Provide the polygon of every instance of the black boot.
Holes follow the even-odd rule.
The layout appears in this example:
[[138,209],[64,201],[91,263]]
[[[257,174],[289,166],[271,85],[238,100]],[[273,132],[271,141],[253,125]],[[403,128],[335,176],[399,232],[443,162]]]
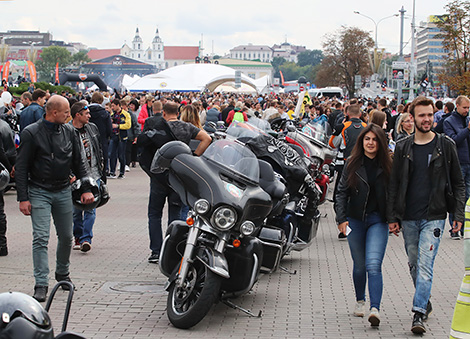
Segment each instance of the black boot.
[[426,312],[423,317],[423,321],[427,321],[429,316],[432,312],[433,310],[432,305],[430,301],[428,301],[427,306]]
[[[69,274],[63,275],[62,275],[55,273],[55,278],[57,282],[64,281],[66,281],[72,283],[73,288],[75,291],[75,286],[71,280]],[[67,285],[63,285],[61,286],[63,290],[70,290],[69,286]]]
[[411,331],[415,334],[422,334],[426,332],[425,325],[424,327],[423,320],[424,314],[419,312],[415,312],[413,319]]
[[7,256],[8,254],[8,249],[6,245],[4,246],[0,246],[0,256]]
[[47,294],[48,290],[48,286],[35,286],[34,289],[34,293],[33,298],[40,302],[44,302],[46,299]]

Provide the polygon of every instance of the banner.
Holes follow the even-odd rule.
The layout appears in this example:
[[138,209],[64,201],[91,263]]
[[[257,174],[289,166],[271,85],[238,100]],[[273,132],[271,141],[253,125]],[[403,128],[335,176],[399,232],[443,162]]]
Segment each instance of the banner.
[[10,61],[7,61],[4,66],[3,68],[2,79],[2,80],[6,80],[8,82],[9,69],[10,65]]
[[55,71],[55,83],[58,84],[59,84],[59,64],[57,61]]
[[37,75],[35,66],[32,61],[27,61],[27,63],[30,75],[31,82],[33,82],[33,83],[37,82]]
[[307,90],[300,93],[299,94],[298,102],[297,103],[294,114],[294,117],[299,118],[299,120],[302,120],[305,112],[305,106],[307,105],[309,106],[313,104],[311,100],[310,96]]

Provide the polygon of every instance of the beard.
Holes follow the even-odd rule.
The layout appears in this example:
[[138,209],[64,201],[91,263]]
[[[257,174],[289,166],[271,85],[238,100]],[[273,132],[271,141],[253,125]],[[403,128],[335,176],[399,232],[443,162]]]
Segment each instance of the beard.
[[415,125],[415,128],[422,133],[426,133],[431,132],[432,128],[430,126],[429,129],[425,130],[427,129],[422,129],[424,128],[420,125]]

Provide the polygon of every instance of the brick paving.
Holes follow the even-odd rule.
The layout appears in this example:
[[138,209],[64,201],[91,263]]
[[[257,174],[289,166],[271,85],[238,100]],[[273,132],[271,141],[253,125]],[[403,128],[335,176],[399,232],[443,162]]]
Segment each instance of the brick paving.
[[[166,315],[166,292],[162,290],[166,279],[159,271],[158,266],[147,262],[149,254],[146,211],[149,184],[146,175],[137,167],[127,174],[124,180],[112,180],[108,182],[112,198],[108,204],[98,210],[91,252],[73,251],[71,258],[71,276],[77,287],[67,328],[90,338],[180,338],[305,338],[406,338],[415,336],[411,333],[411,304],[414,289],[408,271],[402,237],[390,237],[383,268],[385,285],[381,313],[382,321],[378,329],[371,328],[366,318],[356,318],[351,315],[355,304],[352,280],[352,261],[346,241],[338,241],[332,204],[328,202],[321,207],[323,216],[317,237],[311,247],[301,252],[294,252],[281,262],[289,271],[298,271],[295,275],[279,271],[269,275],[263,274],[250,293],[233,301],[257,314],[261,310],[263,314],[261,318],[252,318],[220,303],[214,306],[202,322],[190,330],[180,330],[172,327]],[[427,323],[426,338],[448,338],[453,309],[463,272],[463,241],[452,241],[445,233],[436,262],[432,296],[434,311]],[[5,194],[8,228],[9,256],[0,258],[0,292],[15,291],[32,294],[34,282],[32,274],[31,241],[31,221],[19,212],[15,191]],[[56,334],[60,331],[66,297],[65,292],[59,291],[50,311]],[[56,239],[52,235],[49,248],[51,287],[56,283],[53,279]]]

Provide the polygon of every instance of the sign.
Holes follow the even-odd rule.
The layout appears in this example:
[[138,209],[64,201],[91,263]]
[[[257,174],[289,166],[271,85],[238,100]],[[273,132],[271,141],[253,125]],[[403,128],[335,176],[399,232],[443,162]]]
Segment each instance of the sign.
[[235,72],[235,88],[240,88],[241,86],[241,71],[237,70]]

